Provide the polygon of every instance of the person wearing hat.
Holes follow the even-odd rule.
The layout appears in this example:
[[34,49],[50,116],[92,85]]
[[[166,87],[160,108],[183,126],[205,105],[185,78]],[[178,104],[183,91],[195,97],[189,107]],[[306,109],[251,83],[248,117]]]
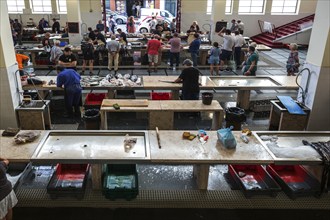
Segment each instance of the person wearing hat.
[[297,49],[298,49],[298,45],[295,43],[291,43],[289,47],[290,49],[290,53],[288,58],[286,67],[287,69],[287,76],[294,76],[296,75],[294,74],[299,72],[299,65],[300,67],[299,61],[299,57]]
[[[80,84],[81,76],[75,70],[71,69],[66,69],[62,66],[57,66],[56,69],[58,73],[56,83],[57,81],[57,87],[64,88],[64,97],[67,114],[64,114],[64,117],[71,117],[75,116],[79,118],[81,117],[80,107],[80,103],[82,94],[82,89]],[[73,115],[73,107],[75,111]]]
[[69,47],[66,47],[64,50],[64,54],[59,57],[58,65],[59,63],[59,65],[64,67],[68,69],[72,69],[76,70],[77,60],[76,56],[74,55]]
[[200,90],[199,85],[199,77],[200,71],[197,69],[193,67],[193,61],[189,59],[187,59],[183,61],[183,64],[184,68],[182,71],[180,75],[174,82],[177,83],[182,83],[182,99],[185,100],[198,100],[199,98],[199,94]]

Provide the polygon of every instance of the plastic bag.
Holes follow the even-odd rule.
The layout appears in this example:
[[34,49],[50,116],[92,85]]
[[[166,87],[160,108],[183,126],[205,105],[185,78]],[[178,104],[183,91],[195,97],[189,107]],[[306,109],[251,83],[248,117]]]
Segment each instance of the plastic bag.
[[218,130],[217,132],[218,140],[223,144],[225,148],[232,149],[236,148],[237,143],[235,138],[232,132],[233,127],[231,126],[230,128],[226,128]]

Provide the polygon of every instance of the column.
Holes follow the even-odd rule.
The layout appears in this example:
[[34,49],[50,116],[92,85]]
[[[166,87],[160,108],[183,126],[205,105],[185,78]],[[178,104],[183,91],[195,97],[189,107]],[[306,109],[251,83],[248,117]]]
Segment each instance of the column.
[[7,1],[0,1],[0,11],[1,9],[0,18],[1,22],[0,29],[0,129],[4,129],[8,127],[17,127],[17,123],[16,118],[15,109],[19,104],[20,97],[18,91],[22,91],[18,70],[18,67],[16,63],[15,51],[14,50],[10,25],[7,7]]
[[67,17],[67,21],[69,22],[73,22],[78,23],[78,27],[79,33],[70,33],[70,27],[69,30],[69,40],[70,44],[75,45],[80,45],[81,43],[82,38],[81,31],[81,20],[80,5],[79,0],[67,0],[67,12],[68,10]]
[[[304,94],[301,88],[298,93],[298,98],[300,102],[304,102],[307,107],[311,109],[307,130],[313,131],[318,130],[330,130],[330,89],[329,85],[330,81],[330,57],[329,53],[330,49],[329,20],[329,15],[330,1],[318,0],[313,27],[310,40],[308,53],[304,67],[310,69],[310,74],[307,70],[302,72],[301,84],[304,90]],[[305,100],[301,97],[306,93]]]

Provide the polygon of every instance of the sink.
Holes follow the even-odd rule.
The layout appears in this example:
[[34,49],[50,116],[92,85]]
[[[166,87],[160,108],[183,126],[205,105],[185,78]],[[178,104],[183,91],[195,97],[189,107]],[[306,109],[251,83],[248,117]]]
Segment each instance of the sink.
[[[51,161],[77,163],[75,162],[101,163],[105,163],[118,160],[129,160],[129,161],[150,159],[149,138],[147,131],[67,131],[49,131],[45,136],[38,146],[32,157],[32,161],[47,162]],[[123,142],[128,138],[132,138],[136,139],[136,143],[131,145],[129,148]]]

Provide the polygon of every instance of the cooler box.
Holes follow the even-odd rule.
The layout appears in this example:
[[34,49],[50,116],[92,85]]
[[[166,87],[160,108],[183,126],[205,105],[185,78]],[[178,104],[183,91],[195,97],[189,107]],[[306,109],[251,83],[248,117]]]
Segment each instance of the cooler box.
[[77,199],[81,199],[84,197],[90,166],[89,164],[57,164],[56,169],[51,178],[47,186],[47,194],[48,192],[53,200],[59,196],[73,196],[79,198]]
[[284,191],[291,199],[295,199],[299,196],[311,196],[309,195],[319,196],[320,190],[320,184],[318,180],[309,174],[305,168],[299,165],[268,165],[266,169],[273,178],[277,181]]
[[102,103],[103,99],[105,99],[107,94],[105,93],[88,93],[86,97],[84,106],[85,110],[90,109],[100,109],[100,107]]
[[103,193],[107,199],[114,200],[119,198],[123,198],[129,200],[136,198],[138,194],[138,177],[135,164],[120,164],[116,165],[112,164],[108,164],[104,166],[103,185]]
[[267,172],[261,165],[228,165],[228,171],[230,175],[240,187],[246,197],[249,198],[255,195],[269,195],[275,197],[281,189],[279,185],[276,182]]

